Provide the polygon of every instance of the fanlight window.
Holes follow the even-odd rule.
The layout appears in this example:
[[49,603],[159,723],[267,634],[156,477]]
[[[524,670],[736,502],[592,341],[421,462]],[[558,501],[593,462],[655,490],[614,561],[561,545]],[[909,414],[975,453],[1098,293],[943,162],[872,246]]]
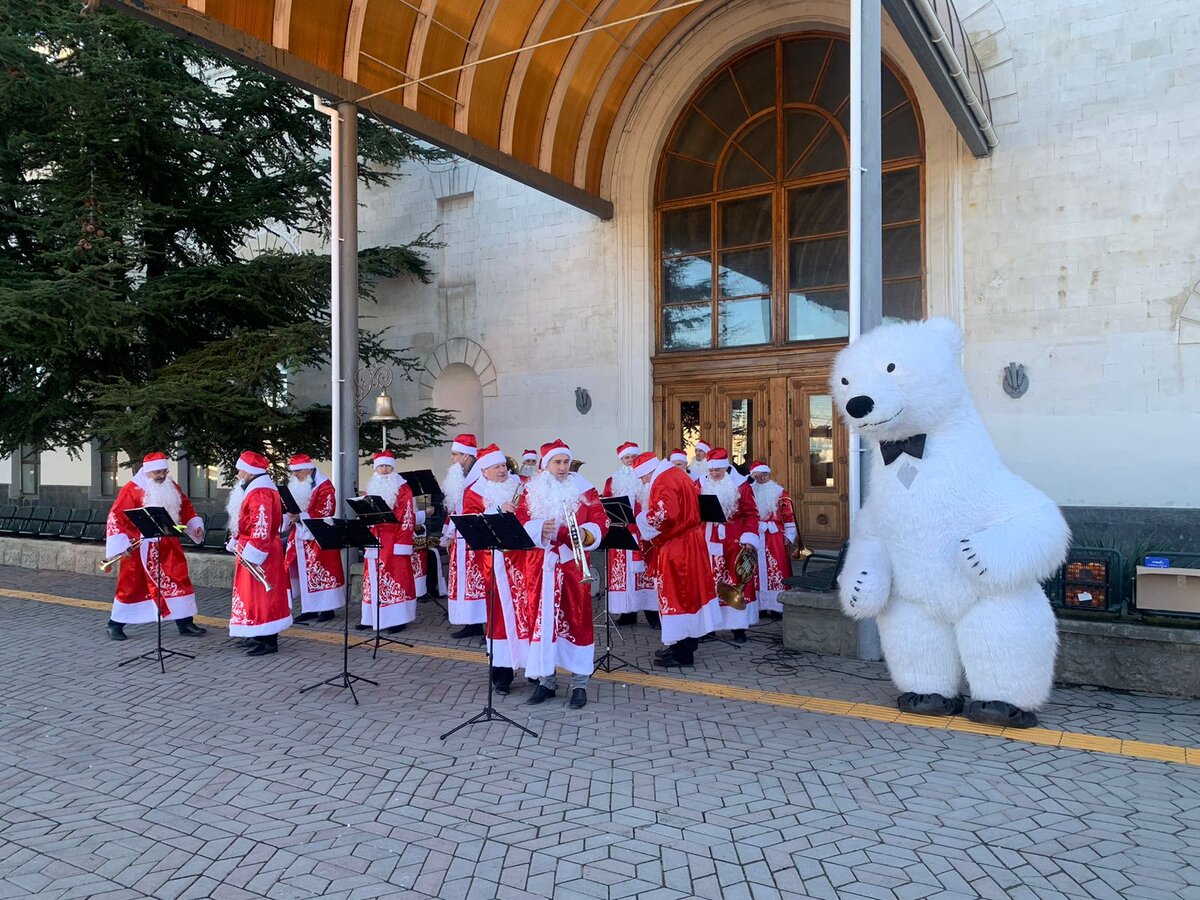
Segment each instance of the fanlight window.
[[[744,53],[713,74],[699,90],[677,122],[660,165],[657,194],[660,271],[659,298],[659,346],[664,352],[841,339],[848,335],[848,186],[849,46],[843,36],[808,34],[772,41]],[[882,69],[883,222],[884,319],[890,321],[921,318],[923,307],[922,222],[922,137],[918,113],[909,88],[886,62]]]

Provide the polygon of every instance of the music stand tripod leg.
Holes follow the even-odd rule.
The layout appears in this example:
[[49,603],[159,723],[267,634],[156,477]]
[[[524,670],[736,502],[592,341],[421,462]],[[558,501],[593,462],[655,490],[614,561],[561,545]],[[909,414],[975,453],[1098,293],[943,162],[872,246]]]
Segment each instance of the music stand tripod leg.
[[349,655],[349,613],[350,609],[349,590],[349,575],[350,569],[347,548],[343,548],[343,568],[346,580],[346,597],[344,607],[343,642],[343,667],[342,672],[323,681],[302,688],[298,693],[303,694],[322,686],[333,686],[343,689],[349,689],[354,705],[360,705],[352,682],[359,681],[378,687],[378,682],[350,673],[348,665]]

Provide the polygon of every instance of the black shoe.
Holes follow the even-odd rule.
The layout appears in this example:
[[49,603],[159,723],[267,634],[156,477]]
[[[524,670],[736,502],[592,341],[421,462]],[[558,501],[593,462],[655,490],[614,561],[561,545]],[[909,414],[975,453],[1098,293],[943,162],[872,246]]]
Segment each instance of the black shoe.
[[552,698],[556,696],[556,690],[547,688],[539,683],[533,694],[526,702],[527,705],[535,705],[543,703],[547,699]]
[[107,628],[108,636],[115,641],[123,641],[127,640],[127,636],[124,632],[124,625],[120,623],[109,621]]
[[497,683],[493,685],[494,692],[501,695],[510,695],[511,685],[508,683]]
[[531,678],[527,677],[527,683],[530,685],[539,685],[539,679],[535,678]]
[[273,643],[259,642],[254,648],[250,649],[246,655],[252,657],[274,654],[278,652],[277,644]]
[[654,659],[652,663],[653,667],[665,669],[686,666],[694,666],[694,653],[683,651],[672,648],[672,651],[663,656]]
[[964,699],[961,695],[949,698],[937,693],[923,694],[907,692],[900,695],[897,699],[897,705],[901,712],[932,716],[952,716],[960,714],[963,710]]
[[401,624],[384,629],[384,633],[389,634],[393,634],[400,633],[406,630],[408,624]]
[[319,623],[329,622],[334,620],[336,616],[336,612],[333,610],[327,610],[329,611],[324,611],[318,614],[317,619]]
[[582,709],[587,703],[587,691],[583,688],[572,689],[569,704],[570,708],[575,709]]
[[319,614],[315,612],[306,612],[296,616],[293,620],[293,624],[307,624],[317,619]]
[[200,636],[206,634],[206,629],[196,625],[189,620],[187,623],[178,623],[178,631],[181,636]]
[[484,636],[484,628],[482,623],[477,624],[469,624],[464,626],[457,631],[452,633],[451,637],[455,639],[459,639],[476,636]]
[[732,632],[734,642],[740,644],[747,642],[747,634],[745,629],[734,629]]
[[361,623],[354,626],[354,629],[358,631],[367,631],[374,630],[373,626],[365,623]]
[[237,647],[245,649],[256,647],[260,642],[257,638],[251,637],[247,637],[241,639],[236,642]]
[[647,624],[655,630],[661,630],[660,612],[652,611],[644,611],[644,616]]
[[1021,709],[1004,701],[981,701],[973,700],[965,705],[964,716],[975,723],[1018,728],[1032,728],[1038,725],[1037,716],[1032,712]]
[[619,626],[625,625],[625,626],[637,624],[637,614],[636,613],[624,613],[619,615],[615,620],[615,624]]
[[673,645],[669,645],[654,651],[654,658],[662,658],[671,654],[673,650]]

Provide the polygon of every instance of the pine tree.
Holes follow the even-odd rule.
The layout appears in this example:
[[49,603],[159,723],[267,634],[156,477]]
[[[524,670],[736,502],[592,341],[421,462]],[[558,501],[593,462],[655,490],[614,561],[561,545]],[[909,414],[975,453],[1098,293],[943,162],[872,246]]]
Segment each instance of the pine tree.
[[[180,449],[195,464],[229,464],[243,448],[267,448],[276,461],[292,451],[329,454],[329,407],[301,403],[288,392],[288,376],[329,362],[329,258],[313,253],[253,252],[264,234],[327,234],[329,122],[300,90],[119,13],[81,15],[78,0],[0,0],[0,397],[0,456],[21,446],[79,448],[93,439],[138,458],[148,448]],[[402,133],[361,118],[359,178],[364,186],[388,184],[407,160],[440,156]],[[404,245],[369,248],[360,252],[362,299],[369,302],[379,278],[430,279],[423,251],[436,246],[426,233]],[[437,442],[452,421],[444,412],[427,409],[399,424],[401,453]],[[362,331],[360,341],[363,364],[386,362],[410,377],[418,361],[387,347],[385,334]],[[379,430],[362,433],[368,449]]]

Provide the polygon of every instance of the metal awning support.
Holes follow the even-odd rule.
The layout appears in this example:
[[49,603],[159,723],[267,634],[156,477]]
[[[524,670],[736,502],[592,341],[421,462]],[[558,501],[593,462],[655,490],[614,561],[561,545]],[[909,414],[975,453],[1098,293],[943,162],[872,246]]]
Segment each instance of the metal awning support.
[[[881,0],[851,0],[850,31],[850,59],[849,276],[849,341],[882,324],[881,66]],[[850,455],[848,462],[848,506],[852,533],[863,495],[863,457],[859,439],[851,434]],[[882,656],[878,631],[874,620],[867,619],[858,624],[858,657],[877,661]]]

